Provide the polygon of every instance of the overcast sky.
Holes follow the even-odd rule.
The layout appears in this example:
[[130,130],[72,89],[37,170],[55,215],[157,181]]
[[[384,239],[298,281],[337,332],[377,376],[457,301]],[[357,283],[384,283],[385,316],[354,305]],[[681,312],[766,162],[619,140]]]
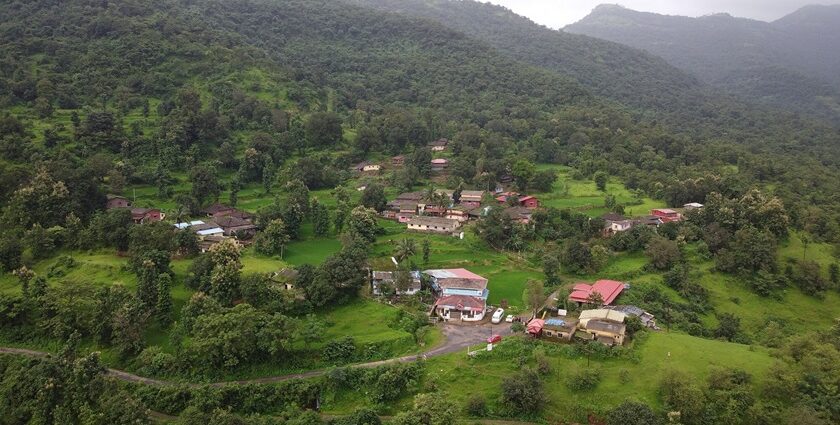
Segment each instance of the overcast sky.
[[555,28],[559,28],[577,21],[584,17],[596,6],[603,3],[617,3],[634,10],[674,15],[699,16],[715,13],[725,12],[735,16],[770,21],[777,19],[807,4],[840,4],[840,0],[676,0],[530,0],[481,0],[507,7],[518,14],[525,16],[538,23]]

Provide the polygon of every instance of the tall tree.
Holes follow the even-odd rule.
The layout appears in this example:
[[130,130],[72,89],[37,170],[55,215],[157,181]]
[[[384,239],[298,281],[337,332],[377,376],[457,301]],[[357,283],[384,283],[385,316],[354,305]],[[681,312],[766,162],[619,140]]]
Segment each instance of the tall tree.
[[236,241],[232,239],[226,239],[221,242],[211,247],[209,252],[213,266],[210,276],[210,294],[223,304],[230,304],[238,294],[240,276],[240,272],[242,268],[240,247]]
[[394,256],[396,260],[400,263],[408,259],[416,254],[416,242],[412,239],[405,238],[398,241],[394,249]]
[[221,192],[221,187],[217,173],[216,168],[210,165],[197,165],[190,170],[190,180],[192,184],[191,191],[191,195],[199,205],[205,205],[206,201],[211,201],[215,202],[218,198]]
[[343,138],[343,134],[340,117],[336,114],[331,112],[316,112],[307,117],[304,127],[307,145],[319,149],[332,147],[341,142]]
[[522,192],[527,192],[530,183],[535,174],[535,168],[534,164],[526,160],[518,160],[511,168],[511,175],[513,176],[517,189]]
[[288,233],[284,222],[280,219],[275,219],[268,224],[265,229],[258,234],[255,243],[255,249],[262,254],[271,255],[275,255],[279,254],[282,258],[285,248],[291,239]]
[[157,284],[157,302],[155,312],[158,323],[165,328],[172,322],[172,311],[173,307],[171,291],[172,277],[166,273],[158,275]]
[[330,223],[329,212],[326,206],[320,203],[317,198],[313,198],[311,205],[311,217],[313,225],[314,234],[317,236],[325,236],[329,231]]
[[376,236],[379,230],[375,211],[361,206],[352,210],[348,222],[347,236],[353,241],[358,241],[364,244],[373,244],[376,240]]
[[371,183],[365,189],[362,194],[361,203],[364,207],[373,209],[379,212],[383,211],[386,208],[387,200],[384,189],[381,184]]
[[526,284],[526,288],[523,294],[523,300],[526,306],[530,308],[534,315],[538,314],[539,309],[543,306],[546,300],[545,289],[543,283],[538,280],[530,279]]
[[593,179],[596,184],[597,189],[601,191],[606,191],[606,187],[608,180],[608,174],[603,171],[598,171],[594,174]]

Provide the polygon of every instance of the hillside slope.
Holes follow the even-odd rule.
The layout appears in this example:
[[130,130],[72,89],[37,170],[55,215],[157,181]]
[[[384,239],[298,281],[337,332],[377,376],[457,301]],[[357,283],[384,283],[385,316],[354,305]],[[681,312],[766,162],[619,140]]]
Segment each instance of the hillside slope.
[[639,12],[612,5],[601,5],[581,21],[566,27],[565,31],[582,34],[623,43],[658,55],[677,67],[696,76],[706,82],[749,100],[837,122],[840,118],[840,112],[836,107],[840,98],[840,56],[827,53],[840,50],[840,37],[836,28],[840,27],[840,6],[814,6],[805,8],[775,22],[769,23],[719,14],[694,18]]
[[461,1],[441,0],[347,0],[348,2],[406,15],[419,17],[435,21],[487,43],[517,60],[553,70],[575,79],[596,94],[636,107],[653,108],[665,107],[683,92],[699,87],[698,81],[673,67],[660,58],[636,49],[590,37],[553,30],[539,25],[502,7],[472,0]]
[[[58,3],[46,1],[5,3],[0,10],[1,57],[5,57],[0,87],[10,88],[6,104],[32,102],[41,96],[71,108],[125,88],[136,95],[165,96],[181,85],[220,77],[234,69],[254,67],[270,72],[287,84],[326,103],[327,96],[337,108],[352,108],[363,99],[383,104],[399,102],[471,114],[475,111],[555,107],[591,98],[581,86],[556,74],[514,62],[482,44],[431,22],[374,12],[336,2],[292,0],[274,1],[153,1],[139,0],[107,3],[78,0]],[[478,108],[461,108],[465,98]],[[38,81],[47,80],[38,90]]]

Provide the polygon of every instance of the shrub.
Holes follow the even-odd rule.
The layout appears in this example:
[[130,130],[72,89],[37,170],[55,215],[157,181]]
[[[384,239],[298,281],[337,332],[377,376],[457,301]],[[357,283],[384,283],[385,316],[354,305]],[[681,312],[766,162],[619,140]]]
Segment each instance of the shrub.
[[137,356],[136,360],[138,371],[143,375],[147,375],[156,376],[170,374],[174,369],[176,364],[176,360],[174,356],[165,352],[158,346],[150,346],[145,349]]
[[520,372],[504,379],[502,383],[502,390],[501,403],[514,414],[531,414],[539,412],[542,408],[545,402],[546,397],[543,389],[543,385],[536,371],[529,369],[525,369]]
[[346,336],[340,339],[328,342],[325,346],[322,353],[322,357],[325,361],[332,362],[346,362],[352,360],[355,354],[356,348],[353,338],[349,336]]
[[642,403],[630,401],[625,401],[610,411],[607,416],[606,421],[606,425],[655,425],[663,423],[662,418],[657,415],[650,407]]
[[589,391],[595,389],[601,381],[601,374],[599,370],[595,369],[584,369],[571,375],[567,378],[566,385],[570,390],[577,391]]
[[468,415],[476,417],[484,417],[487,413],[487,406],[485,398],[479,394],[473,394],[467,401],[465,410]]

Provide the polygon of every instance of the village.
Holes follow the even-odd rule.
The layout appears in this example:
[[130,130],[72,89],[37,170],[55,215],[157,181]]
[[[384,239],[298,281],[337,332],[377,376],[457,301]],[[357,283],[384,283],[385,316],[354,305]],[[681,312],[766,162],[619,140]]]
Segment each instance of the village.
[[[544,305],[532,311],[489,304],[488,279],[464,268],[444,269],[409,269],[392,257],[392,268],[369,270],[369,295],[388,303],[399,302],[401,298],[428,294],[427,314],[430,322],[449,325],[480,327],[509,326],[511,330],[530,337],[561,343],[594,341],[607,346],[622,346],[629,336],[628,325],[658,330],[654,316],[637,306],[621,304],[621,294],[632,287],[630,283],[604,279],[591,283],[580,282],[568,285],[568,296],[560,297],[561,289],[546,295]],[[485,218],[492,210],[498,210],[513,223],[528,225],[541,206],[539,196],[519,193],[513,189],[512,176],[502,176],[493,191],[477,189],[433,189],[400,193],[390,200],[379,214],[381,219],[405,225],[405,232],[431,235],[438,237],[464,239],[466,226]],[[173,229],[195,233],[202,254],[226,239],[244,247],[252,245],[259,229],[253,214],[218,202],[201,209],[200,215],[191,220],[173,223]],[[655,228],[666,223],[676,223],[684,219],[682,213],[674,209],[654,208],[647,215],[635,217],[609,212],[602,215],[603,225],[602,238],[608,238],[639,226]],[[106,209],[128,208],[136,225],[164,221],[167,217],[160,209],[135,207],[127,197],[109,194]],[[389,167],[370,161],[361,162],[350,169],[360,177],[375,176],[389,168],[404,167],[405,155],[393,156]],[[296,287],[297,270],[286,267],[271,274],[272,278],[283,290],[303,296]],[[446,175],[448,160],[439,158],[431,160],[431,169],[437,176]],[[445,138],[430,142],[428,148],[435,153],[445,152],[448,142]],[[501,335],[492,334],[486,339],[489,349],[501,340]],[[689,203],[680,210],[689,211],[704,208],[701,203]]]

